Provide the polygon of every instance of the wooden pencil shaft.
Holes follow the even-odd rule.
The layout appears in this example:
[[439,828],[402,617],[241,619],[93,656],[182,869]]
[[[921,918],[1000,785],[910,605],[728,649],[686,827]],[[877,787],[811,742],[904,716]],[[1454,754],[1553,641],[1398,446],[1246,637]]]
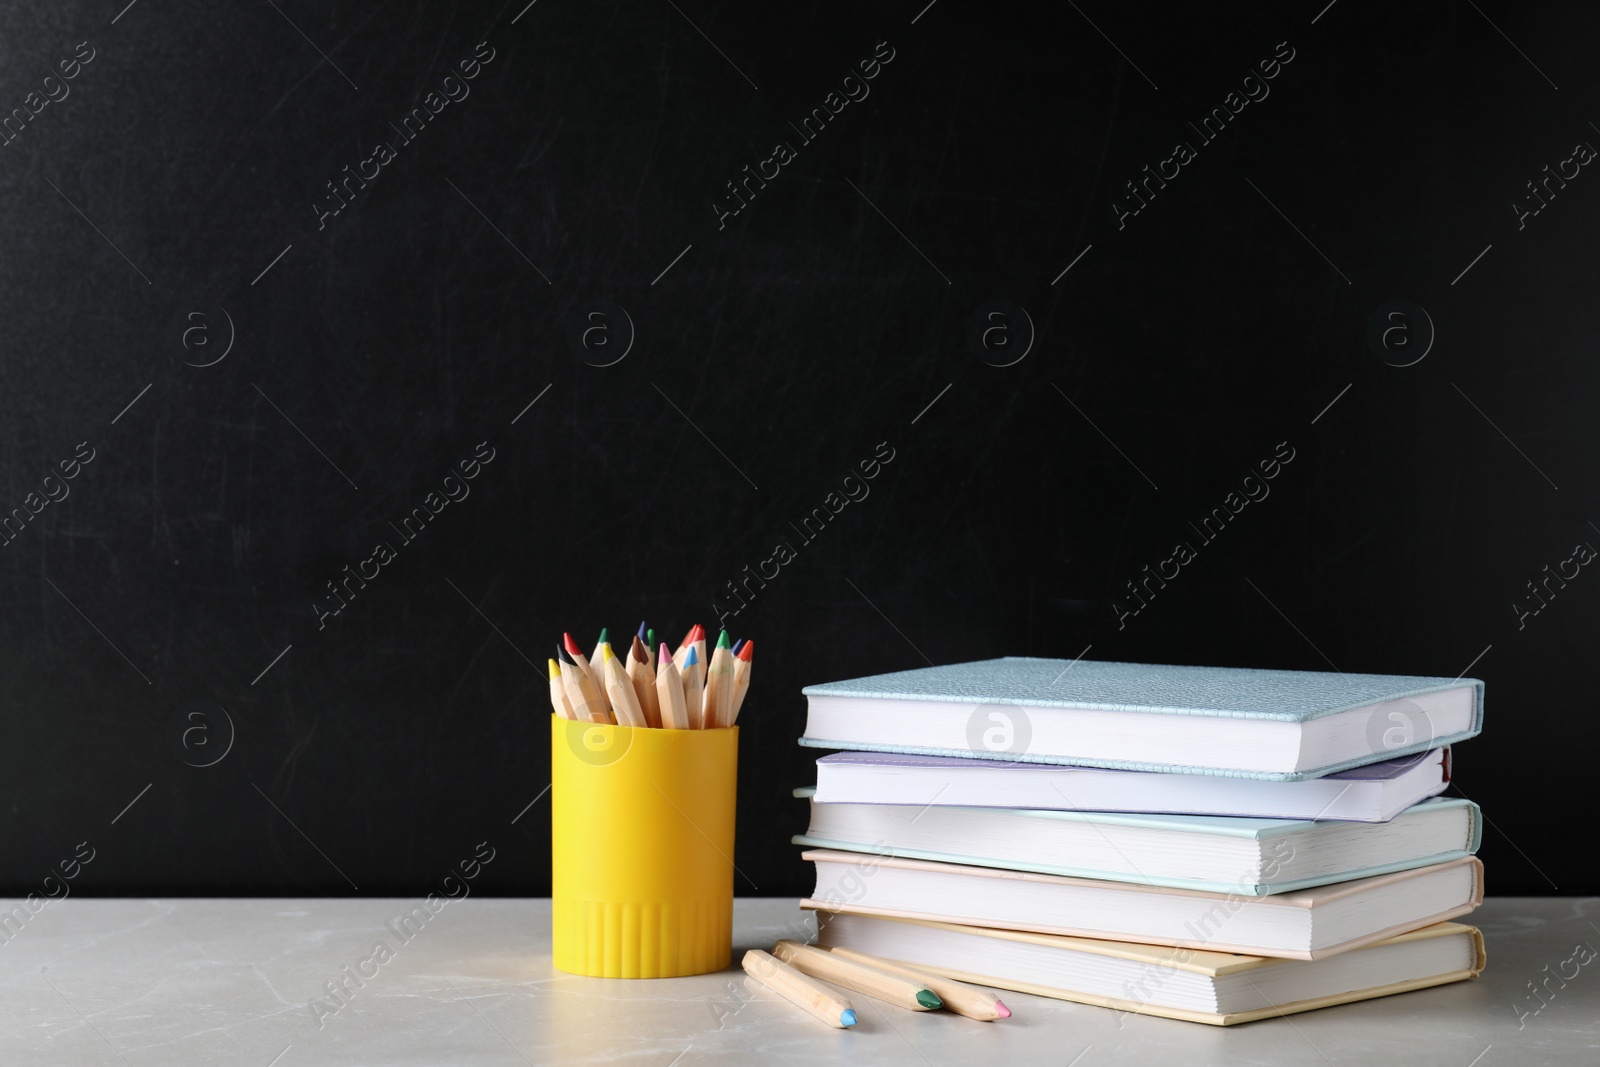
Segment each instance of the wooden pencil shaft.
[[730,711],[726,715],[726,725],[730,726],[735,724],[748,690],[751,670],[751,661],[735,658],[734,673]]
[[759,949],[750,949],[742,960],[742,968],[759,983],[837,1029],[851,1025],[843,1020],[854,1016],[849,1002],[825,985]]
[[693,729],[693,724],[689,717],[684,693],[678,673],[670,660],[661,665],[656,683],[663,727],[669,729]]
[[597,665],[591,663],[579,652],[568,651],[573,663],[591,703],[597,704],[600,710],[606,714],[604,719],[595,718],[589,721],[604,722],[612,722],[610,703],[604,692],[603,686],[596,669]]
[[728,648],[718,647],[712,654],[712,659],[707,676],[706,692],[704,700],[706,728],[717,728],[731,725],[734,675],[734,660]]
[[568,719],[575,719],[576,715],[566,694],[564,684],[558,672],[558,677],[550,679],[549,685],[551,702],[554,713],[560,717]]
[[690,668],[681,674],[683,694],[691,729],[705,729],[703,715],[703,686],[694,668]]
[[565,690],[577,719],[599,723],[611,723],[611,717],[604,705],[600,703],[599,696],[592,678],[584,674],[572,664],[564,663],[560,667]]
[[658,693],[656,687],[654,674],[647,663],[630,658],[627,670],[629,680],[633,687],[637,701],[649,727],[658,728],[662,726]]
[[639,704],[631,681],[623,671],[621,661],[612,654],[603,661],[606,687],[618,724],[633,727],[646,727],[648,723]]
[[772,954],[805,974],[867,995],[899,1007],[915,1011],[922,1011],[940,1007],[942,1002],[924,984],[837,956],[824,950],[782,939],[773,947]]
[[922,984],[941,998],[944,1008],[967,1017],[990,1022],[1002,1017],[999,1007],[1001,1003],[996,997],[975,986],[954,980],[924,973],[897,963],[846,948],[836,946],[826,950],[831,953]]

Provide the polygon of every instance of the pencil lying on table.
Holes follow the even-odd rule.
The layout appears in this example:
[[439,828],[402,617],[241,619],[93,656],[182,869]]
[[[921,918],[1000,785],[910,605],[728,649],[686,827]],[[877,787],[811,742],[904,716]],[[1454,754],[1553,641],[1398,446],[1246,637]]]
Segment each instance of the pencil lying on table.
[[773,947],[772,954],[807,975],[868,995],[896,1006],[915,1011],[933,1010],[942,1007],[942,999],[921,981],[910,979],[832,954],[821,949],[788,940],[781,940]]
[[751,949],[744,955],[742,963],[743,969],[755,980],[835,1028],[847,1028],[856,1024],[856,1015],[849,1003],[824,984],[809,977],[760,949]]
[[989,1021],[1010,1017],[1012,1013],[1003,1002],[985,990],[962,982],[925,973],[906,966],[843,947],[828,948],[829,953],[923,984],[940,998],[945,1009],[976,1020]]

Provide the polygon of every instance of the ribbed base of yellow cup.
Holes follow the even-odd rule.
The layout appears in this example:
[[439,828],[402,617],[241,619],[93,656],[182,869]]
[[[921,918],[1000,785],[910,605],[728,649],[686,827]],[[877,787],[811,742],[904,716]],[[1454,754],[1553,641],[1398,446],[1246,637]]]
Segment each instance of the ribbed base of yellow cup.
[[556,899],[553,903],[553,966],[567,973],[606,978],[657,978],[689,976],[721,970],[731,963],[731,900],[678,903],[668,902],[632,903]]

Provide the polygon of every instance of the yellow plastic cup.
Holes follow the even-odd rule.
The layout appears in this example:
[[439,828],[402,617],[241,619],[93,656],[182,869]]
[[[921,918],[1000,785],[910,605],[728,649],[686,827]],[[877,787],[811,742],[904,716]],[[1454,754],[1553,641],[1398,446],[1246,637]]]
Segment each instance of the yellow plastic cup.
[[731,961],[734,838],[738,727],[706,730],[649,729],[597,724],[551,717],[552,784],[553,962],[563,972],[594,977],[643,978],[690,976],[724,969]]

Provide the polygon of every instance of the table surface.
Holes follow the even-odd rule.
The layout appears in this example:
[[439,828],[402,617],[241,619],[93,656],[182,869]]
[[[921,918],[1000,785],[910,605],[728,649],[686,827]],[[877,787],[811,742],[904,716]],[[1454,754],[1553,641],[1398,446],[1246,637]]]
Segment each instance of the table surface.
[[[466,898],[429,913],[418,900],[368,899],[66,899],[3,921],[0,949],[0,1064],[303,1067],[307,1065],[622,1064],[679,1067],[701,1064],[810,1064],[833,1058],[860,1063],[933,1065],[1007,1062],[1082,1067],[1112,1064],[1438,1064],[1453,1067],[1600,1063],[1600,961],[1577,965],[1600,948],[1600,898],[1491,899],[1470,919],[1486,932],[1489,965],[1479,980],[1229,1028],[1184,1023],[1009,993],[1012,1019],[984,1024],[940,1012],[912,1014],[855,996],[860,1023],[849,1031],[827,1028],[733,970],[693,978],[637,981],[590,979],[557,973],[550,964],[548,900]],[[806,933],[812,924],[791,899],[742,899],[735,905],[735,953]],[[415,909],[420,916],[401,938],[390,923]],[[335,1001],[326,987],[342,981],[347,992]]]

